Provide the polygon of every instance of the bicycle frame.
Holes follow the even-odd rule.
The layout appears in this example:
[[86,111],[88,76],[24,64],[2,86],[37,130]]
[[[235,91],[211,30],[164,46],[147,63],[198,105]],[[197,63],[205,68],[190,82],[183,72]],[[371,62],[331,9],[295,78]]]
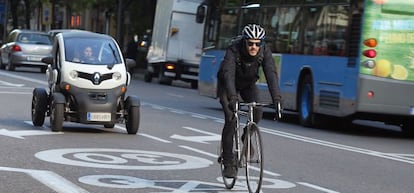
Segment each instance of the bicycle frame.
[[[236,164],[237,168],[245,168],[246,172],[246,178],[247,186],[250,192],[258,193],[261,187],[263,174],[263,154],[261,138],[260,131],[253,119],[254,117],[254,108],[256,107],[268,105],[268,104],[254,102],[248,103],[237,103],[236,108],[234,113],[234,117],[236,122],[235,130],[233,136],[234,141],[233,148],[233,152],[237,152],[237,157]],[[234,185],[238,176],[228,178],[223,175],[223,181],[227,189],[231,189]],[[240,117],[242,116],[247,117],[246,128],[243,134],[245,137],[241,136],[242,129]],[[221,165],[222,173],[224,168],[221,155],[218,160]],[[247,106],[248,110],[241,110],[241,106]],[[258,166],[251,166],[258,163]],[[222,153],[222,147],[221,149],[220,153]]]
[[[236,134],[236,147],[235,147],[237,154],[237,162],[239,167],[245,167],[245,162],[244,164],[242,158],[242,154],[241,139],[241,135],[240,137],[242,127],[240,125],[240,116],[245,116],[247,117],[246,126],[250,124],[254,124],[254,108],[260,106],[265,106],[269,104],[267,104],[252,102],[248,103],[238,102],[236,106],[236,110],[235,110],[234,114],[236,121],[236,126],[235,130]],[[247,106],[249,110],[245,111],[241,110],[241,106]],[[247,129],[245,135],[248,139],[250,134],[248,130]],[[247,146],[247,143],[243,145]],[[248,143],[250,142],[249,140]]]
[[249,122],[253,121],[253,106],[248,106],[248,108],[249,108],[247,112],[242,110],[241,111],[241,106],[245,105],[245,103],[237,103],[236,108],[235,114],[236,122],[236,126],[235,130],[236,134],[236,144],[237,160],[238,166],[239,168],[244,167],[245,167],[245,163],[242,162],[242,154],[241,139],[241,135],[242,129],[240,121],[240,116],[247,116],[247,124],[245,125],[249,124]]

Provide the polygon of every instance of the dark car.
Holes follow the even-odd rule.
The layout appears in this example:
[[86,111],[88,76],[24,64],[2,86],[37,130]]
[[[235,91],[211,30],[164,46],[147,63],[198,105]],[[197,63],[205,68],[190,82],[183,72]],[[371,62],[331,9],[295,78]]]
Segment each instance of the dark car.
[[0,69],[6,69],[10,71],[14,71],[16,67],[26,66],[31,67],[39,67],[43,73],[47,70],[47,65],[40,60],[45,57],[51,56],[52,44],[48,34],[44,32],[29,30],[25,30],[15,29],[9,33],[8,37],[5,43],[1,46],[0,51],[1,55],[0,62]]

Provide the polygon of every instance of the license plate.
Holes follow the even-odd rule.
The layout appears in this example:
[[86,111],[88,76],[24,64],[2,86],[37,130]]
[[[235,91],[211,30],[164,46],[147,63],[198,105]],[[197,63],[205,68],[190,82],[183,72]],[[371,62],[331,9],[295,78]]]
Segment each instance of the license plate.
[[43,58],[39,57],[28,56],[27,59],[29,61],[41,61],[41,59]]
[[111,113],[103,113],[91,112],[87,112],[87,120],[90,121],[111,121]]

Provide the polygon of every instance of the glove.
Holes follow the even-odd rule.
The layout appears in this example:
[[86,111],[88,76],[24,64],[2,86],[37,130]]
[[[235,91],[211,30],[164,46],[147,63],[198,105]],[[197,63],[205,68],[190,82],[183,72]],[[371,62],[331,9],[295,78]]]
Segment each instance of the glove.
[[233,96],[231,97],[230,98],[229,103],[228,105],[229,109],[233,111],[234,112],[236,111],[236,107],[238,100],[238,98]]
[[277,121],[281,120],[282,116],[282,114],[283,110],[281,101],[278,99],[274,99],[273,102],[275,106],[276,115],[274,119],[276,121],[277,119]]

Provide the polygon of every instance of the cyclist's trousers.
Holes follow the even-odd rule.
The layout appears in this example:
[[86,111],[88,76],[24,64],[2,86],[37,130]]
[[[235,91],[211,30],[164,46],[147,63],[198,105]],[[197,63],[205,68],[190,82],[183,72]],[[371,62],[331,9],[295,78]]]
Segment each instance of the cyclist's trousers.
[[[230,99],[224,86],[219,84],[218,87],[218,94],[222,108],[224,112],[225,120],[224,126],[222,132],[222,139],[221,139],[223,151],[222,156],[224,160],[224,164],[233,164],[234,156],[232,151],[233,145],[233,135],[235,131],[236,124],[236,120],[234,119],[234,115],[233,111],[229,107],[229,101]],[[255,84],[253,84],[241,90],[237,90],[243,102],[259,102],[259,93],[257,88]],[[257,124],[261,120],[262,116],[262,108],[257,106],[254,110],[254,120]]]

